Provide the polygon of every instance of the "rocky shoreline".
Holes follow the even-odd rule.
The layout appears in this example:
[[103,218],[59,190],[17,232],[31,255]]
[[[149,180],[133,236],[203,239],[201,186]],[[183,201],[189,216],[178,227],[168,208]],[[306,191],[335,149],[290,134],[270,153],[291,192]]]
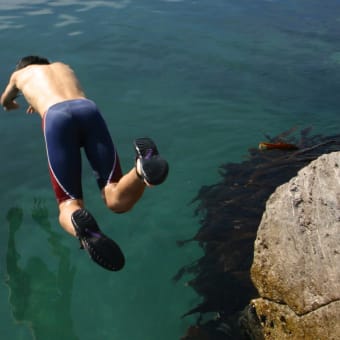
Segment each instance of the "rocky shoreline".
[[321,156],[299,171],[298,175],[285,184],[277,188],[268,200],[256,238],[253,264],[251,270],[251,277],[261,297],[252,301],[263,327],[263,331],[266,339],[308,339],[340,339],[340,177],[340,152],[333,153]]
[[[220,169],[221,181],[215,185],[202,187],[194,201],[198,204],[196,212],[201,218],[201,226],[196,235],[190,240],[180,241],[178,246],[184,246],[189,242],[198,242],[204,251],[204,256],[196,261],[181,268],[174,278],[176,282],[186,273],[193,274],[193,279],[187,283],[202,297],[202,303],[183,315],[197,314],[197,322],[189,328],[182,340],[254,339],[269,338],[266,325],[271,329],[274,322],[268,322],[269,316],[260,311],[258,302],[262,291],[255,282],[256,272],[262,272],[262,269],[256,270],[256,265],[252,267],[254,257],[254,244],[267,200],[279,186],[290,181],[302,169],[320,156],[340,150],[340,136],[324,136],[318,135],[310,136],[310,129],[305,129],[295,136],[293,129],[273,138],[266,136],[268,142],[273,143],[285,141],[297,146],[297,150],[260,150],[256,148],[249,149],[247,159],[241,163],[231,163],[222,165]],[[281,296],[277,303],[282,303]],[[266,303],[272,301],[269,297]],[[253,267],[251,278],[250,271]]]

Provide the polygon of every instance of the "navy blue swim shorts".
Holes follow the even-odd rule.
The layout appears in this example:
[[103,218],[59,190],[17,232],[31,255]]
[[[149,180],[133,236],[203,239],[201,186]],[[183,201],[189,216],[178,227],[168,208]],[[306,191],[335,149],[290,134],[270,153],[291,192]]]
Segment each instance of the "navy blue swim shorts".
[[83,148],[97,180],[99,188],[102,189],[107,184],[113,182],[118,182],[122,176],[122,172],[118,155],[113,143],[106,124],[96,105],[93,101],[86,99],[76,99],[62,102],[51,106],[45,114],[43,120],[43,127],[50,174],[53,188],[55,192],[58,203],[62,202],[69,199],[82,199],[83,195],[82,191],[81,174],[81,148]]

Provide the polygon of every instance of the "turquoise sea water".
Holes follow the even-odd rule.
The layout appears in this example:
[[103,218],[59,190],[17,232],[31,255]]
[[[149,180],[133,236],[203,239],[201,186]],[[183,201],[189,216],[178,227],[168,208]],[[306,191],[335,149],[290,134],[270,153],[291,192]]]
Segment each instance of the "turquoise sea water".
[[0,174],[2,211],[0,215],[0,338],[11,340],[41,339],[124,340],[166,340],[179,339],[196,318],[180,316],[200,302],[200,298],[185,283],[189,276],[176,284],[171,279],[180,268],[201,256],[201,249],[195,243],[179,249],[175,241],[192,237],[200,226],[191,201],[202,186],[219,181],[218,166],[223,163],[241,161],[248,148],[256,146],[265,133],[275,135],[294,126],[302,128],[312,126],[315,133],[332,134],[338,132],[340,76],[340,1],[304,0],[299,1],[229,0],[182,1],[178,0],[138,0],[102,1],[58,0],[52,1],[0,0],[0,40],[2,44],[0,84],[4,88],[18,59],[23,55],[36,54],[71,64],[78,75],[88,96],[96,101],[106,119],[119,152],[124,170],[128,171],[133,164],[132,140],[137,137],[148,135],[156,140],[162,153],[169,159],[171,171],[168,181],[163,185],[148,191],[133,211],[123,215],[114,215],[104,207],[88,165],[84,161],[84,187],[86,203],[104,230],[120,244],[126,255],[127,263],[123,272],[110,273],[93,264],[78,247],[78,243],[63,232],[57,223],[57,209],[49,181],[39,116],[25,116],[25,103],[21,98],[22,110],[1,113]]

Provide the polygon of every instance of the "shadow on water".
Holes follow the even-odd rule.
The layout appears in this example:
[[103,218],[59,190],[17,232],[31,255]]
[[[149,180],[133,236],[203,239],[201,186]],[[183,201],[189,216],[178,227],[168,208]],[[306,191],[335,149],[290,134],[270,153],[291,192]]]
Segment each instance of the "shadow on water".
[[23,210],[19,207],[13,207],[8,210],[6,217],[9,227],[9,231],[8,246],[6,258],[7,272],[7,278],[6,283],[9,288],[9,299],[15,321],[28,326],[32,334],[33,339],[42,340],[58,340],[63,339],[72,340],[79,339],[74,332],[70,309],[72,289],[75,273],[75,269],[70,262],[70,254],[68,248],[62,245],[60,236],[52,230],[49,220],[47,208],[40,202],[36,201],[32,211],[32,219],[48,234],[48,241],[52,254],[56,257],[58,264],[56,271],[51,271],[41,257],[30,257],[24,267],[19,265],[20,254],[16,246],[16,235],[22,225],[23,219]]
[[249,303],[251,299],[258,296],[250,277],[250,269],[253,260],[254,244],[258,227],[265,208],[266,201],[279,185],[285,183],[295,176],[299,170],[323,154],[340,150],[340,135],[326,137],[321,135],[309,136],[310,129],[302,130],[298,136],[293,136],[294,128],[274,138],[266,136],[267,141],[271,143],[290,143],[295,147],[290,150],[260,150],[256,148],[249,149],[249,154],[246,160],[238,164],[232,163],[221,165],[221,173],[222,180],[215,185],[202,187],[194,201],[199,202],[195,213],[201,216],[201,227],[192,239],[178,242],[180,247],[190,242],[198,242],[205,254],[194,263],[187,265],[180,269],[173,280],[178,281],[187,273],[193,274],[193,279],[186,283],[195,290],[202,298],[202,302],[183,316],[197,314],[197,322],[188,329],[182,340],[203,340],[252,339],[249,324],[256,321]]

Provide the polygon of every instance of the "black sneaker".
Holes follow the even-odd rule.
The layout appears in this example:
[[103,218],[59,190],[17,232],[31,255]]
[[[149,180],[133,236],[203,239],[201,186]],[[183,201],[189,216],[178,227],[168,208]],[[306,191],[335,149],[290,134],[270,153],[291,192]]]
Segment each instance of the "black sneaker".
[[71,218],[81,245],[88,253],[92,260],[107,270],[116,271],[122,269],[125,263],[125,258],[119,246],[111,239],[102,233],[92,215],[85,209],[79,209],[73,213]]
[[168,162],[160,156],[157,147],[153,141],[149,138],[139,138],[134,141],[134,144],[136,152],[136,163],[139,158],[141,167],[140,168],[141,173],[138,173],[137,168],[137,163],[136,166],[137,175],[151,185],[158,185],[164,182],[167,177],[169,169]]

